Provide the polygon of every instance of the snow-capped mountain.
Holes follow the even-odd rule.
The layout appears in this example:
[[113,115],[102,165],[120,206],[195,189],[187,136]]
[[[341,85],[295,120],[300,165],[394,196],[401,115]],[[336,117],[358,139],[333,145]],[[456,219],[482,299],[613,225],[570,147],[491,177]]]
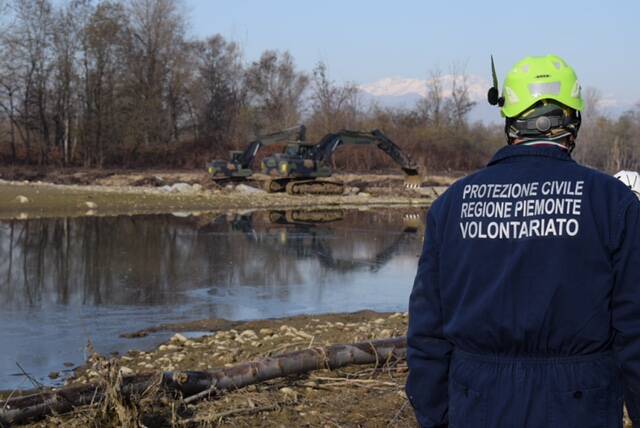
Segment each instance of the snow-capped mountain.
[[[390,77],[359,86],[361,99],[366,105],[375,103],[383,107],[408,108],[414,107],[418,100],[427,96],[430,81],[426,79],[405,78],[397,77]],[[498,109],[488,104],[486,100],[486,95],[491,83],[486,79],[476,75],[470,75],[466,77],[471,100],[477,103],[470,113],[470,119],[474,121],[478,120],[497,123],[502,121]],[[599,104],[600,112],[616,118],[625,111],[634,107],[634,102],[628,100],[622,101],[610,95],[602,98]],[[442,94],[445,99],[451,96],[452,83],[454,79],[452,75],[442,75],[440,79]]]
[[[359,86],[362,99],[365,103],[376,103],[382,106],[409,108],[414,106],[418,100],[427,96],[428,87],[431,82],[427,79],[404,78],[398,77],[390,77]],[[494,121],[498,116],[495,108],[491,108],[486,102],[486,94],[490,84],[486,79],[470,74],[467,78],[467,83],[471,100],[477,103],[471,114],[471,120],[485,120]],[[440,87],[444,98],[450,97],[455,76],[443,74],[440,78]]]
[[[390,78],[385,78],[369,84],[361,85],[360,90],[376,97],[383,96],[399,96],[416,95],[424,97],[428,94],[428,85],[434,82],[428,79],[419,79],[392,77]],[[478,76],[470,75],[466,79],[470,95],[473,100],[485,99],[487,90],[490,85],[488,81]],[[440,78],[440,84],[444,98],[450,96],[455,77],[452,75],[442,75]],[[460,77],[458,81],[461,82]]]
[[411,94],[416,94],[424,97],[427,93],[427,81],[418,79],[390,77],[391,78],[385,78],[372,83],[360,86],[359,89],[373,96],[403,96]]

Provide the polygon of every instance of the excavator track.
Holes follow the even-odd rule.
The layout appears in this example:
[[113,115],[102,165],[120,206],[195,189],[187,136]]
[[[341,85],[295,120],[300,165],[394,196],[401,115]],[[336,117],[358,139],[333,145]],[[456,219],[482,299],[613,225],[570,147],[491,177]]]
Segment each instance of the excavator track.
[[276,180],[278,179],[269,179],[271,180],[266,180],[263,184],[263,189],[269,193],[276,193],[281,192],[285,190],[286,183],[289,181],[285,179]]
[[312,179],[310,180],[300,180],[290,181],[286,186],[286,193],[293,195],[342,195],[344,192],[344,183]]

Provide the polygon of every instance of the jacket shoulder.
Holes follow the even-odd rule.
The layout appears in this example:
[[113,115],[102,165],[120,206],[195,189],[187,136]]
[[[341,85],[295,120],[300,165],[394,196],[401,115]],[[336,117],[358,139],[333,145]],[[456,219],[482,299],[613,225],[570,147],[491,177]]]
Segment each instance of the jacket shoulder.
[[620,180],[613,176],[598,170],[579,164],[575,164],[575,167],[590,183],[595,192],[606,192],[610,198],[619,201],[624,201],[636,199],[635,195],[629,187]]
[[[619,204],[626,204],[628,201],[637,199],[635,195],[627,185],[613,176],[592,168],[576,163],[566,166],[568,175],[588,182],[593,193],[599,200],[608,202],[614,205]],[[446,211],[448,206],[461,194],[465,185],[478,181],[478,178],[490,173],[486,167],[459,179],[453,183],[432,205],[435,214],[443,210]]]

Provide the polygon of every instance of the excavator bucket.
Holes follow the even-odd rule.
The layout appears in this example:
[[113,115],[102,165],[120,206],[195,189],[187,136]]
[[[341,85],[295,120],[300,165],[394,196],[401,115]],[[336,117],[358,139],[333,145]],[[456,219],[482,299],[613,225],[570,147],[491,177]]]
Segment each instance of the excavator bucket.
[[423,179],[422,176],[418,175],[407,175],[405,178],[404,182],[404,186],[409,189],[417,189],[421,187]]
[[421,215],[416,213],[408,213],[403,216],[403,224],[405,233],[416,233],[421,225]]
[[421,187],[423,180],[423,176],[419,174],[418,168],[413,167],[404,167],[402,168],[406,175],[405,177],[404,184],[405,187],[411,189],[417,189]]

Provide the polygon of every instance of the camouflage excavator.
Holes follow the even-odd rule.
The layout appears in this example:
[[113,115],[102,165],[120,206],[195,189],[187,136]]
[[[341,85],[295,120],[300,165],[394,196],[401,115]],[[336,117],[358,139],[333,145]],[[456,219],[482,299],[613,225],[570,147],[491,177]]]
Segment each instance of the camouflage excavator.
[[294,127],[270,134],[259,137],[250,143],[244,151],[230,151],[230,160],[213,160],[206,166],[209,174],[213,180],[220,183],[228,181],[245,180],[253,174],[251,165],[259,150],[264,146],[288,143],[293,144],[302,142],[305,138],[306,128],[302,125]]
[[334,152],[343,145],[373,145],[382,150],[398,164],[406,174],[405,183],[407,187],[414,188],[420,187],[421,179],[417,167],[399,147],[378,129],[368,132],[344,130],[335,133],[327,134],[321,141],[316,144],[300,142],[288,145],[284,152],[267,157],[262,161],[261,168],[262,173],[270,176],[265,185],[265,189],[270,192],[279,192],[285,190],[290,194],[342,194],[344,190],[344,183],[338,181],[322,180],[332,175],[330,162]]

